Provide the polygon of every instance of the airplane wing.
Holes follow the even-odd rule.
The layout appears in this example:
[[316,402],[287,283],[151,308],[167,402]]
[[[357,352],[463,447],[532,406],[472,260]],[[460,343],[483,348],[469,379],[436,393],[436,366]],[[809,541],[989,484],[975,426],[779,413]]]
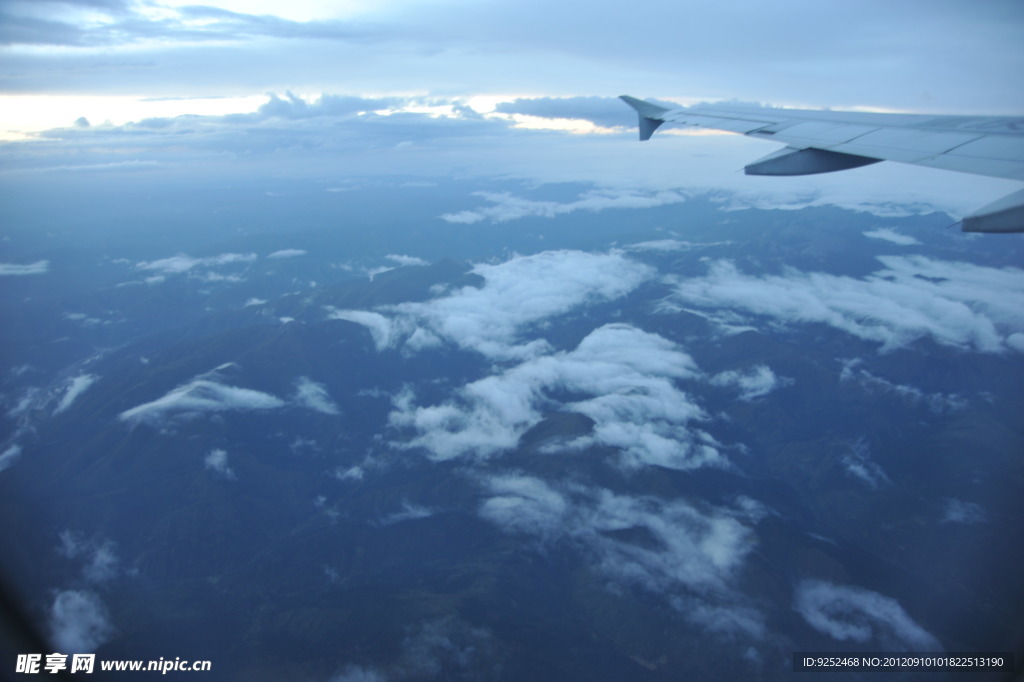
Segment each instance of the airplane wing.
[[[887,160],[989,176],[1024,181],[1024,117],[945,116],[921,114],[897,114],[706,105],[672,109],[624,95],[620,98],[638,112],[640,140],[648,140],[657,128],[666,122],[684,126],[717,129],[784,143],[786,147],[746,166],[745,173],[751,175],[805,175],[849,169]],[[1020,190],[963,218],[962,229],[969,232],[1024,232],[1024,190]]]

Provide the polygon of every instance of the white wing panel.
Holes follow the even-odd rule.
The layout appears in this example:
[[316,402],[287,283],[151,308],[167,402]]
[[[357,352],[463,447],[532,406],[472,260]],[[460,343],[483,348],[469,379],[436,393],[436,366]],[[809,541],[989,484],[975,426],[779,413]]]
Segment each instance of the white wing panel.
[[890,128],[873,131],[852,141],[854,144],[882,148],[890,148],[895,150],[921,152],[929,154],[938,154],[945,153],[972,141],[980,139],[982,135],[971,133],[937,132],[900,128]]
[[952,151],[957,155],[1014,161],[1024,160],[1024,138],[1004,135],[989,135],[963,145]]
[[771,122],[737,118],[725,118],[702,116],[677,112],[670,112],[664,115],[663,120],[680,125],[686,125],[746,134],[765,127]]
[[869,145],[861,144],[859,140],[854,140],[853,142],[829,146],[827,150],[884,160],[895,161],[914,164],[921,163],[926,159],[936,156],[934,153]]
[[998,159],[988,159],[950,154],[944,154],[916,162],[921,165],[947,170],[952,170],[983,175],[1024,181],[1024,161],[1014,161]]
[[854,124],[840,124],[824,122],[802,122],[789,126],[777,133],[774,137],[803,146],[810,146],[822,148],[828,148],[836,144],[844,143],[877,130],[878,126],[870,126]]

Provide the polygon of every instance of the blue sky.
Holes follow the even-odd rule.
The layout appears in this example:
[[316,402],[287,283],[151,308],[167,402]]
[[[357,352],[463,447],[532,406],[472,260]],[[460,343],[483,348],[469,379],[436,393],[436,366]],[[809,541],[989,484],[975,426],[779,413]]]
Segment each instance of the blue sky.
[[[231,0],[200,3],[177,0],[6,0],[0,8],[0,39],[5,67],[0,78],[0,92],[9,95],[111,97],[110,118],[121,121],[133,99],[156,99],[148,115],[215,112],[217,104],[192,98],[261,98],[268,92],[424,95],[449,97],[615,95],[625,92],[686,100],[737,98],[785,105],[1008,114],[1024,111],[1024,96],[1015,79],[1024,66],[1024,6],[1012,0],[965,3],[953,0],[841,3],[794,0],[766,3],[757,0],[658,2],[635,5],[574,0],[552,4],[538,0],[327,2],[308,0],[283,3]],[[256,100],[245,99],[227,105],[238,110],[253,110]]]
[[8,172],[134,170],[250,172],[263,162],[280,171],[337,173],[337,158],[368,174],[400,172],[447,177],[462,174],[525,178],[532,182],[579,181],[618,191],[658,192],[687,186],[745,192],[749,204],[767,206],[827,203],[856,207],[900,203],[962,214],[1017,189],[1018,183],[888,164],[829,177],[763,180],[737,176],[736,170],[776,148],[732,135],[677,136],[660,132],[653,143],[637,145],[632,112],[612,98],[623,93],[688,102],[726,99],[794,106],[950,113],[1016,114],[1024,110],[1024,94],[1016,80],[1024,68],[1024,4],[1010,0],[968,4],[954,0],[842,3],[803,0],[706,2],[600,3],[571,0],[554,4],[534,0],[345,2],[224,0],[202,4],[176,0],[6,0],[0,7],[0,137],[15,141],[0,148]]

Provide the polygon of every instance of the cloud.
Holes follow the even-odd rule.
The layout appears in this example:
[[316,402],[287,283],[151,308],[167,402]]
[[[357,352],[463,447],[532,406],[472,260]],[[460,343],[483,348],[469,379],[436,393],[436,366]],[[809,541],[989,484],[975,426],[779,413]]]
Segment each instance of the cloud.
[[429,265],[428,261],[417,257],[399,254],[389,254],[385,257],[391,261],[402,267],[415,266],[424,266]]
[[975,503],[967,502],[953,498],[947,498],[943,504],[943,516],[940,523],[974,524],[987,522],[987,514],[981,506]]
[[[894,8],[878,0],[867,0],[855,10],[846,6],[789,4],[771,8],[750,0],[726,6],[709,2],[659,7],[658,22],[643,14],[625,15],[612,6],[569,0],[555,10],[537,0],[499,0],[482,9],[449,2],[427,6],[408,2],[320,5],[317,16],[300,16],[308,2],[274,6],[274,15],[236,12],[209,6],[119,4],[117,11],[70,11],[71,5],[49,2],[5,2],[0,42],[9,45],[75,46],[75,50],[14,49],[7,91],[37,91],[49,85],[80,91],[88,87],[153,95],[265,91],[294,86],[312,92],[333,86],[356,92],[588,93],[614,96],[622,91],[697,99],[738,97],[796,105],[809,102],[823,106],[868,106],[967,113],[998,108],[1009,115],[1022,109],[1012,76],[1020,62],[1019,46],[1008,26],[1020,25],[1021,11],[1014,2],[990,2],[980,9],[947,0],[928,4],[915,1]],[[593,98],[545,99],[537,103],[510,101],[506,107],[539,115],[559,115],[559,107],[580,109],[589,117],[614,116],[609,104]],[[981,56],[989,50],[1004,57],[1007,69],[995,69]],[[360,59],[361,68],[339,72],[335,65]],[[666,83],[686,83],[685,88],[665,93]],[[874,59],[864,59],[863,46],[870,45]],[[835,27],[830,33],[814,30],[819,26]],[[892,78],[894,64],[905,77]],[[952,35],[958,49],[949,50]]]
[[550,97],[520,98],[510,101],[498,103],[495,107],[496,112],[508,114],[524,114],[530,116],[558,119],[585,119],[597,125],[609,128],[631,123],[633,118],[623,107],[623,102],[616,97],[577,96],[573,97],[554,98]]
[[709,380],[712,385],[721,386],[733,386],[740,389],[740,400],[751,401],[764,396],[781,386],[791,385],[794,380],[784,377],[777,377],[771,369],[765,365],[757,365],[744,371],[730,370],[722,372],[714,376]]
[[59,404],[54,410],[54,415],[61,413],[68,409],[79,396],[98,380],[98,376],[87,374],[83,374],[69,380],[66,385],[65,392]]
[[872,231],[863,232],[864,236],[875,239],[887,241],[895,244],[907,246],[912,245],[918,245],[921,243],[915,238],[900,233],[896,230],[891,228],[879,228]]
[[730,241],[708,242],[692,242],[673,239],[662,239],[635,243],[623,246],[623,250],[632,252],[636,251],[641,252],[663,252],[688,251],[697,248],[703,248],[713,246],[720,246],[729,245],[734,243]]
[[236,475],[232,468],[228,465],[228,453],[222,449],[214,449],[209,452],[204,459],[204,466],[227,480],[236,480]]
[[0,455],[0,472],[12,466],[22,453],[22,449],[20,445],[16,444],[12,444],[3,451]]
[[379,313],[369,311],[353,310],[340,310],[327,305],[328,319],[346,320],[367,327],[378,351],[391,347],[393,340],[393,324],[390,319]]
[[881,377],[875,375],[865,369],[859,368],[863,361],[859,359],[852,359],[844,362],[840,375],[840,382],[856,382],[866,389],[873,389],[893,394],[906,401],[914,404],[923,403],[931,412],[938,413],[962,409],[967,406],[967,400],[956,394],[932,393],[927,393],[918,388],[903,384],[897,384]]
[[648,192],[625,190],[596,189],[583,194],[574,202],[539,201],[517,197],[507,192],[475,192],[474,195],[482,197],[493,205],[485,208],[444,214],[440,218],[452,223],[470,224],[485,221],[498,223],[530,217],[540,217],[551,218],[581,210],[596,212],[608,209],[648,208],[669,204],[685,202],[687,196],[677,191],[664,191]]
[[[434,510],[404,501],[402,504],[402,510],[388,515],[378,521],[377,525],[384,526],[411,520],[426,518],[434,514]],[[361,479],[361,474],[358,476],[346,476],[348,472],[337,477],[341,480],[345,480],[351,478]]]
[[481,479],[489,496],[481,503],[479,515],[508,532],[525,535],[544,545],[559,543],[572,547],[587,556],[593,568],[620,585],[637,587],[664,597],[694,622],[721,631],[743,632],[755,636],[763,633],[763,617],[753,608],[740,606],[730,585],[753,546],[753,531],[726,510],[699,510],[683,501],[621,495],[605,489],[563,484],[558,486],[525,474],[499,474]]
[[883,485],[890,485],[891,481],[879,465],[872,460],[869,445],[866,440],[862,438],[850,444],[848,452],[841,459],[841,463],[847,474],[860,480],[872,489],[877,489]]
[[466,384],[447,403],[418,407],[410,390],[396,396],[389,422],[409,436],[400,447],[423,448],[432,459],[441,460],[467,456],[488,457],[515,447],[525,430],[540,422],[545,412],[560,410],[584,414],[595,422],[592,434],[551,446],[570,450],[600,444],[618,449],[626,466],[657,465],[681,470],[726,464],[716,441],[704,432],[690,427],[692,422],[707,419],[702,409],[674,384],[677,379],[694,379],[700,374],[693,360],[672,342],[628,325],[610,323],[588,334],[574,350],[532,358],[503,372]]
[[273,252],[266,257],[276,259],[296,257],[306,255],[307,251],[300,249],[284,249]]
[[676,291],[677,299],[698,308],[725,309],[770,317],[788,324],[824,323],[866,340],[879,342],[884,352],[911,345],[916,340],[927,337],[943,345],[979,352],[998,353],[1008,350],[1010,336],[1024,329],[1024,271],[1014,268],[992,268],[965,263],[934,260],[918,256],[909,257],[883,256],[878,259],[887,267],[863,279],[819,273],[804,273],[788,267],[782,275],[743,275],[731,261],[713,261],[707,276],[681,280]]
[[0,263],[0,276],[15,276],[39,274],[46,274],[49,270],[49,260],[41,260],[30,264],[24,265],[4,263]]
[[111,540],[87,540],[77,533],[66,529],[59,534],[60,544],[58,552],[68,558],[84,560],[83,571],[83,576],[89,583],[100,583],[109,581],[116,577],[120,571],[119,566],[120,560],[116,552],[115,545]]
[[395,97],[367,98],[355,96],[324,94],[312,102],[297,96],[290,91],[282,98],[271,92],[268,101],[261,106],[255,116],[248,116],[249,119],[271,117],[295,120],[330,117],[347,117],[395,108],[405,102],[406,98]]
[[494,671],[501,670],[504,654],[493,643],[493,636],[488,629],[475,626],[456,616],[449,616],[406,626],[398,654],[380,665],[364,665],[347,664],[330,682],[384,682],[388,680],[451,679],[485,679],[493,676]]
[[15,405],[8,410],[7,416],[13,418],[17,418],[25,415],[32,409],[47,401],[38,399],[43,390],[35,387],[27,387],[24,391],[22,395],[17,401]]
[[296,381],[296,389],[295,402],[304,407],[328,415],[339,415],[340,411],[323,385],[312,380],[307,377],[300,377]]
[[346,24],[330,21],[294,21],[267,14],[258,15],[235,12],[213,6],[163,6],[158,10],[143,4],[116,1],[105,2],[90,0],[83,3],[91,12],[57,0],[38,0],[33,3],[35,11],[24,12],[25,3],[13,2],[10,10],[3,11],[4,29],[0,34],[0,45],[40,45],[108,48],[136,44],[152,46],[162,42],[168,45],[224,41],[230,42],[265,36],[276,36],[280,38],[352,38],[353,32]]
[[894,599],[859,587],[840,585],[818,580],[805,580],[798,585],[795,595],[794,607],[811,627],[840,641],[852,641],[863,644],[873,640],[886,649],[928,652],[938,652],[943,650],[937,639],[917,624]]
[[65,590],[57,593],[49,611],[49,622],[53,643],[58,651],[69,653],[92,653],[101,645],[110,639],[114,631],[107,608],[96,593],[82,590]]
[[547,540],[551,540],[571,531],[566,523],[571,507],[566,497],[539,478],[525,475],[511,474],[490,477],[485,483],[491,496],[481,504],[479,515],[509,531],[524,534]]
[[214,267],[229,264],[251,262],[257,259],[256,254],[225,253],[217,256],[202,258],[193,258],[183,254],[171,257],[148,262],[140,262],[136,264],[136,268],[170,274],[178,274],[186,272],[198,267]]
[[353,466],[346,469],[340,467],[335,471],[334,475],[338,480],[347,481],[360,481],[364,479],[365,475],[365,470],[360,466]]
[[[226,385],[204,377],[212,376],[217,379],[216,371],[202,375],[170,391],[160,398],[123,411],[119,416],[121,421],[155,423],[176,417],[187,418],[210,412],[264,410],[280,408],[286,405],[284,401],[272,395],[255,390]],[[223,364],[218,370],[227,367]]]
[[[535,356],[549,347],[542,338],[520,343],[520,334],[536,323],[565,313],[577,307],[620,298],[657,274],[654,269],[617,253],[597,254],[563,250],[516,257],[498,265],[478,264],[471,271],[485,280],[482,287],[467,286],[447,296],[420,303],[405,303],[378,309],[392,314],[398,324],[406,329],[425,328],[434,336],[495,359],[516,359]],[[383,319],[373,318],[373,324],[383,326]]]

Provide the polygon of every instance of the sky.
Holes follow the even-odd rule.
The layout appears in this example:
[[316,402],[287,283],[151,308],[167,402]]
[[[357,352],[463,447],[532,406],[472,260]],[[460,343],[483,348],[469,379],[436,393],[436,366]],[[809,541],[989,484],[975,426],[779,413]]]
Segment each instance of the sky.
[[1019,183],[885,163],[839,175],[780,180],[744,177],[739,170],[777,147],[727,134],[681,135],[665,126],[652,144],[636,145],[634,113],[614,97],[625,93],[684,104],[720,100],[800,107],[943,113],[1021,114],[1024,94],[1016,80],[1024,68],[1024,4],[1011,0],[968,4],[954,0],[824,3],[811,0],[647,3],[640,9],[609,2],[506,0],[296,2],[151,0],[1,0],[0,7],[0,179],[28,174],[122,172],[155,177],[260,173],[317,175],[342,180],[355,174],[339,170],[341,157],[364,175],[401,172],[429,177],[502,176],[537,182],[586,182],[598,189],[557,207],[491,192],[442,217],[451,222],[498,222],[524,216],[657,205],[685,200],[679,188],[734,191],[742,204],[764,208],[830,204],[885,213],[896,203],[960,217],[1019,188]]
[[218,0],[204,3],[179,0],[5,0],[0,5],[0,96],[0,131],[20,131],[69,125],[78,117],[122,123],[147,117],[254,111],[269,93],[426,96],[473,99],[482,108],[494,97],[634,94],[683,101],[733,99],[796,106],[955,113],[1015,114],[1024,110],[1024,96],[1014,76],[1024,70],[1024,6],[1012,0],[965,3],[954,0],[865,1],[855,4],[789,0],[767,4],[756,0],[654,2],[639,9],[618,3],[571,0],[554,5],[537,0],[439,1],[394,0],[341,2]]

